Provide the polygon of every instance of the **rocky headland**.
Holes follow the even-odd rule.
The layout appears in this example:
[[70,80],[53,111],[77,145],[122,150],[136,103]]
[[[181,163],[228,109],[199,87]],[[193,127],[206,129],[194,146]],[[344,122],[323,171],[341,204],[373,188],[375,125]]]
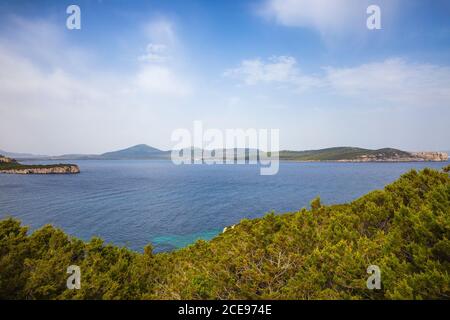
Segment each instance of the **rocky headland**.
[[0,173],[11,174],[76,174],[80,172],[79,167],[73,164],[62,164],[40,165],[27,165],[21,164],[14,159],[6,157],[0,155]]

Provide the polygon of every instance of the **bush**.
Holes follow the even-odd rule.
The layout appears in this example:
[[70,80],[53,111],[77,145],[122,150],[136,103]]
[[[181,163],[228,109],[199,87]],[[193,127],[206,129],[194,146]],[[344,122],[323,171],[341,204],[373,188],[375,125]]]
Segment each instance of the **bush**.
[[[260,219],[244,220],[231,229],[208,242],[200,241],[183,249],[167,253],[153,254],[151,246],[147,246],[142,254],[106,244],[96,237],[87,243],[70,237],[54,227],[45,226],[31,234],[15,219],[6,219],[0,222],[0,299],[261,299],[448,299],[450,295],[450,179],[447,173],[426,169],[420,172],[411,171],[382,190],[372,192],[348,204],[325,206],[318,198],[311,203],[312,209],[278,215],[272,213]],[[81,290],[66,290],[66,267],[72,264],[79,265],[82,273]],[[382,290],[370,290],[366,289],[367,267],[372,264],[378,265],[382,272]]]

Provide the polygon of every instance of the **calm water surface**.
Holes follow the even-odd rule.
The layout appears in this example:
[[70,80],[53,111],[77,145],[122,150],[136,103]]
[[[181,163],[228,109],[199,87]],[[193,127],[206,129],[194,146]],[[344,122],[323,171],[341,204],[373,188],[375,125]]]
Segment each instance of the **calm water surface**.
[[21,219],[23,223],[35,229],[47,224],[53,224],[71,235],[87,240],[94,236],[100,236],[107,242],[141,251],[146,244],[152,243],[157,251],[169,250],[187,245],[200,238],[209,239],[219,233],[225,226],[237,223],[243,218],[259,217],[272,210],[279,212],[293,211],[309,205],[310,200],[319,195],[325,204],[340,203],[350,201],[372,190],[382,188],[410,169],[429,167],[440,169],[449,163],[305,163],[281,162],[278,175],[271,176],[261,176],[257,165],[189,165],[175,166],[169,161],[114,161],[84,160],[69,162],[79,164],[82,173],[74,175],[0,175],[0,218],[11,216]]

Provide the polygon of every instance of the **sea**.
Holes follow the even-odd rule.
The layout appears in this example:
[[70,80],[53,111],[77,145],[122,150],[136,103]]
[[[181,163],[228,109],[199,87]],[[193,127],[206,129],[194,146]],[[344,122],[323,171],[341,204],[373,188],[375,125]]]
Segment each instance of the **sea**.
[[[413,168],[418,170],[428,167],[440,169],[449,162],[376,163],[292,162],[281,162],[278,174],[270,176],[260,175],[259,165],[209,165],[205,164],[177,165],[165,160],[81,160],[68,162],[78,164],[81,174],[55,175],[18,175],[0,174],[0,218],[13,217],[21,220],[22,224],[30,227],[30,232],[47,224],[60,228],[69,235],[86,240],[99,236],[107,243],[126,247],[139,252],[149,243],[153,244],[155,252],[168,251],[188,246],[199,239],[209,240],[223,231],[224,227],[238,223],[241,219],[261,217],[270,212],[281,213],[296,211],[304,207],[308,208],[311,200],[319,195],[324,204],[344,203],[354,200],[370,191],[382,188]],[[30,161],[21,163],[45,164],[58,163],[53,161]]]

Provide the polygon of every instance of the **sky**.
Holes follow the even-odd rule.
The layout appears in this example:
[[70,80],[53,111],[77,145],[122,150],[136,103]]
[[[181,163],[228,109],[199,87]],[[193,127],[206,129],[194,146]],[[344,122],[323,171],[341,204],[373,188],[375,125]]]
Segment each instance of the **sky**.
[[[417,0],[227,0],[65,1],[0,1],[0,150],[53,155],[72,153],[101,153],[143,143],[166,150],[175,144],[171,139],[172,131],[181,128],[192,130],[194,120],[202,121],[204,128],[231,129],[280,129],[280,149],[300,150],[342,146],[372,148],[394,147],[409,151],[450,151],[450,2]],[[66,26],[67,6],[77,4],[81,11],[81,30],[69,30]],[[368,5],[378,5],[381,11],[381,30],[369,30],[366,25]]]

